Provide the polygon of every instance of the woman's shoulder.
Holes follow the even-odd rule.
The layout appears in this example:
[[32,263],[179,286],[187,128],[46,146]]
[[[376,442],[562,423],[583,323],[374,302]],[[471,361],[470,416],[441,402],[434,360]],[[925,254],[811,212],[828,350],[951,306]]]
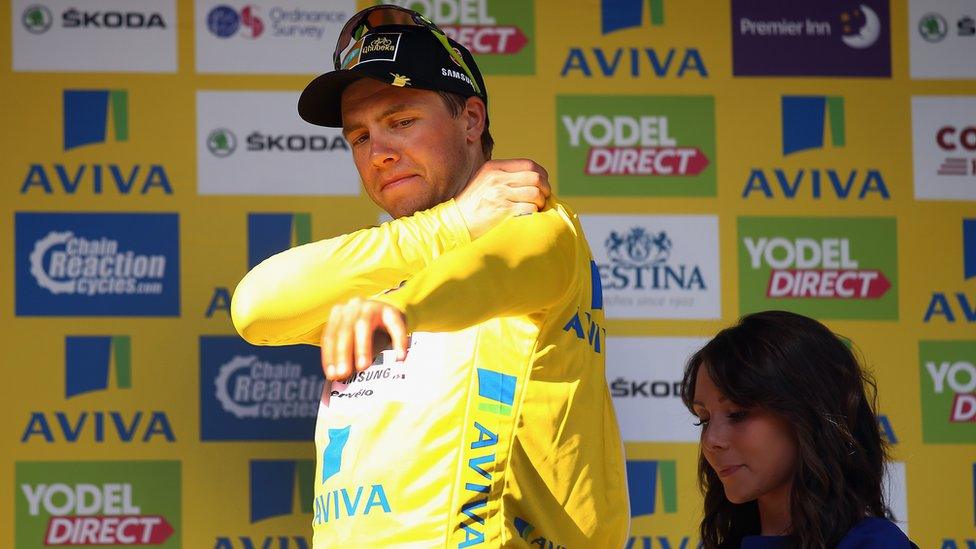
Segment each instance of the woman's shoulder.
[[862,520],[850,530],[838,545],[836,549],[865,549],[878,548],[907,549],[911,546],[909,539],[896,524],[887,519],[876,517],[870,517]]

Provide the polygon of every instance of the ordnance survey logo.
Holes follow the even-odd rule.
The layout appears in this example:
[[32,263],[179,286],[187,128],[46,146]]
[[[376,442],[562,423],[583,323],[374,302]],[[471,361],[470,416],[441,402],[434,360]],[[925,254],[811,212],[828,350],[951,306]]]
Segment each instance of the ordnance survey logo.
[[179,316],[179,239],[177,214],[149,213],[117,213],[91,214],[22,212],[15,214],[16,250],[16,315],[22,316]]
[[228,2],[224,0],[200,0],[193,3],[196,71],[202,73],[215,73],[308,74],[320,70],[321,59],[307,55],[307,51],[321,51],[334,45],[343,26],[357,10],[355,0],[291,0],[284,2],[273,0],[253,0],[246,2]]

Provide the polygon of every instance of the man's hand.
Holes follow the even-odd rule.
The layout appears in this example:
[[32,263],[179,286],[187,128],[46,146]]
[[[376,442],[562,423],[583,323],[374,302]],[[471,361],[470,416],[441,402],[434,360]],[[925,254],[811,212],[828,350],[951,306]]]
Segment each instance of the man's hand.
[[391,342],[398,360],[402,360],[406,357],[407,339],[406,319],[403,312],[385,303],[355,298],[345,304],[334,306],[322,335],[321,349],[322,363],[326,378],[333,381],[346,379],[355,372],[360,372],[368,368],[373,362],[374,348],[385,346]]
[[512,159],[510,160],[492,160],[485,163],[475,175],[471,181],[455,200],[473,241],[506,218],[542,210],[551,192],[547,170],[529,159]]

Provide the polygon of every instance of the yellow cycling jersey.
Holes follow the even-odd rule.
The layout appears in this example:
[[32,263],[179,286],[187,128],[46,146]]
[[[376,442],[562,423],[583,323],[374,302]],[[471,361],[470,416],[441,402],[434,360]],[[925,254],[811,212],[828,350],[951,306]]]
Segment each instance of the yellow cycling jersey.
[[319,410],[315,436],[317,455],[312,527],[314,548],[455,548],[534,547],[577,549],[623,547],[629,530],[629,509],[622,445],[604,373],[605,334],[600,279],[576,215],[554,200],[543,212],[510,218],[472,242],[453,200],[426,211],[344,236],[297,247],[272,257],[254,268],[237,287],[231,307],[236,328],[251,343],[274,345],[317,343],[332,306],[354,297],[372,297],[404,310],[412,337],[406,360],[398,363],[389,351],[368,369],[340,383],[327,384]]

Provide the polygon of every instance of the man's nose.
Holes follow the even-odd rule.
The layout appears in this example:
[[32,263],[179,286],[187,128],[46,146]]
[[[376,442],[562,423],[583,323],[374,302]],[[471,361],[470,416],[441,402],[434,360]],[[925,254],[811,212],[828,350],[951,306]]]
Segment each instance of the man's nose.
[[395,146],[383,135],[370,135],[370,142],[371,147],[370,154],[370,160],[376,168],[381,168],[394,163],[401,158]]

